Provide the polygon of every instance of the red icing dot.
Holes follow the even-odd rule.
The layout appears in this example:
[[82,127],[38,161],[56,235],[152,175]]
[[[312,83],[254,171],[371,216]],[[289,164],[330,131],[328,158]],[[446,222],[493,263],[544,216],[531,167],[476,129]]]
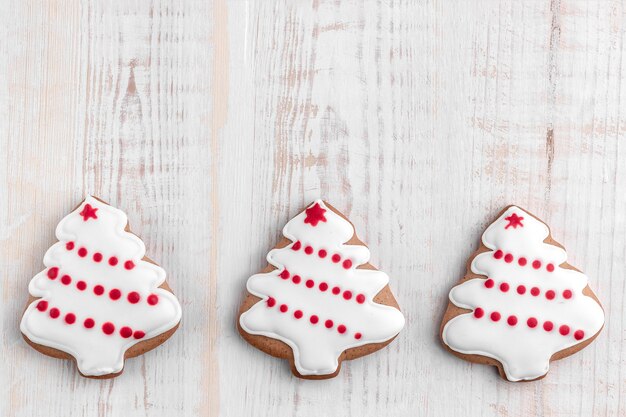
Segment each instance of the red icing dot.
[[319,284],[319,287],[320,291],[324,292],[325,291],[328,289],[328,284],[324,282],[323,282]]
[[337,331],[341,334],[344,334],[346,331],[347,330],[345,325],[340,325],[337,327]]
[[112,323],[108,322],[107,322],[103,324],[102,329],[105,334],[110,335],[115,331],[115,327]]
[[334,254],[332,257],[332,261],[335,263],[337,263],[341,260],[341,256],[338,254]]
[[139,302],[141,297],[140,298],[140,294],[138,292],[132,291],[134,292],[130,292],[127,296],[127,299],[130,303],[135,304]]
[[290,275],[289,271],[285,269],[279,275],[280,277],[284,279],[288,279],[290,276]]
[[100,253],[96,253],[93,255],[93,259],[95,262],[99,262],[102,261],[103,257],[104,256]]
[[501,259],[504,255],[502,250],[497,250],[496,252],[495,250],[494,257],[496,259]]
[[130,260],[129,260],[124,263],[124,265],[125,269],[130,270],[132,270],[135,266],[134,262]]
[[314,250],[313,249],[311,246],[306,246],[304,252],[308,255],[312,254]]
[[498,312],[492,312],[490,316],[491,320],[495,322],[499,321],[501,318],[501,314]]
[[541,266],[541,262],[538,260],[534,260],[536,261],[533,261],[532,265],[534,269],[539,269]]
[[301,242],[298,241],[296,242],[292,245],[292,250],[296,251],[300,249],[301,247]]
[[512,254],[507,254],[504,258],[505,262],[510,263],[514,260],[512,259],[514,259]]
[[282,304],[279,308],[280,312],[284,313],[288,311],[288,306],[286,304]]
[[87,286],[86,282],[81,280],[82,281],[78,281],[76,285],[77,287],[80,291],[84,291],[87,287]]
[[319,319],[318,316],[314,315],[313,314],[310,318],[310,322],[313,324],[314,324],[318,323]]
[[531,288],[531,295],[536,296],[538,296],[540,293],[540,291],[538,287],[535,287]]
[[115,256],[111,256],[108,261],[109,265],[113,266],[117,265],[118,261],[118,260]]
[[312,288],[314,285],[314,281],[310,279],[308,280],[307,280],[305,284],[307,286],[305,287]]
[[569,326],[565,325],[563,325],[559,327],[559,333],[564,336],[568,335],[570,331],[570,330]]
[[78,255],[81,257],[83,257],[87,256],[87,249],[83,247],[81,247],[78,251]]
[[503,292],[508,292],[510,288],[509,284],[505,282],[504,282],[500,284],[500,290]]
[[292,279],[292,282],[295,284],[299,284],[301,281],[301,277],[298,275],[294,275]]
[[548,272],[553,272],[555,268],[553,264],[552,265],[551,263],[547,265],[546,268]]
[[120,335],[124,338],[128,338],[132,336],[133,334],[133,332],[131,328],[126,326],[120,329]]
[[548,290],[545,294],[546,298],[549,300],[553,300],[555,297],[556,296],[555,291],[551,290]]
[[51,308],[49,312],[50,317],[54,319],[58,318],[60,314],[60,310],[57,308]]
[[537,326],[538,322],[536,318],[532,317],[528,319],[527,322],[528,327],[533,328],[535,328]]
[[339,287],[335,287],[332,289],[332,293],[335,295],[338,295],[341,291]]
[[326,320],[325,323],[325,327],[327,328],[331,328],[335,325],[334,324],[332,320]]
[[516,316],[512,315],[508,317],[507,322],[510,326],[515,326],[517,324],[518,320]]
[[520,257],[518,260],[518,264],[521,266],[525,266],[527,263],[527,259],[523,257]]
[[519,285],[517,288],[517,293],[521,295],[525,294],[526,290],[525,286],[523,285]]
[[145,332],[138,330],[134,332],[133,337],[136,339],[141,339],[145,336]]
[[303,312],[300,310],[296,310],[294,313],[294,317],[297,319],[299,319],[303,317]]
[[349,260],[345,260],[342,265],[343,265],[344,270],[345,269],[347,269],[351,268],[352,264],[352,261],[348,259]]
[[355,333],[354,338],[358,340],[361,339],[362,335],[361,333]]
[[52,279],[56,279],[58,275],[59,269],[60,268],[54,267],[52,268],[50,268],[47,273],[48,278]]
[[570,299],[572,296],[573,295],[571,290],[567,290],[563,291],[563,297],[566,299]]
[[584,332],[581,330],[577,330],[574,334],[575,339],[578,340],[582,340],[584,337]]
[[365,302],[365,296],[363,294],[359,294],[358,296],[357,294],[356,301],[360,304],[361,304]]
[[39,311],[44,312],[47,310],[48,306],[48,302],[44,300],[40,300],[37,304],[36,307]]
[[352,298],[352,294],[351,291],[344,291],[343,296],[344,299],[349,300]]
[[327,251],[323,249],[322,249],[318,251],[318,254],[320,258],[325,258],[327,255]]
[[73,250],[75,246],[74,242],[71,241],[66,243],[66,249],[69,250]]
[[86,320],[85,318],[84,324],[83,322],[84,327],[90,329],[94,327],[95,325],[95,321],[91,318],[87,318]]
[[554,326],[552,322],[550,321],[545,321],[543,325],[544,330],[549,332],[550,330],[551,332]]
[[159,301],[159,299],[157,295],[154,294],[150,294],[152,295],[148,296],[147,301],[149,305],[156,305]]
[[493,288],[494,284],[495,286],[495,281],[494,283],[493,279],[487,279],[484,284],[486,288]]
[[65,322],[68,324],[72,324],[76,321],[76,317],[73,313],[69,313],[65,315]]
[[63,275],[61,279],[61,281],[64,285],[68,285],[70,284],[72,280],[70,276],[68,275]]
[[104,292],[104,287],[100,285],[96,285],[93,290],[96,295],[102,295]]
[[484,310],[481,308],[479,307],[474,310],[474,316],[477,318],[482,318],[484,315]]
[[270,297],[269,299],[268,297],[267,303],[268,307],[272,307],[276,304],[276,300],[272,297]]
[[109,293],[109,297],[113,300],[118,300],[121,296],[121,291],[118,289],[112,289]]

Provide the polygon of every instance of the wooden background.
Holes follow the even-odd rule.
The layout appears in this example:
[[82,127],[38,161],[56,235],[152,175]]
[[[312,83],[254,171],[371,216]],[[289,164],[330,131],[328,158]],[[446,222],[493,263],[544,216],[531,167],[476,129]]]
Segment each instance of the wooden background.
[[[625,6],[623,1],[521,0],[255,1],[0,0],[0,321],[0,416],[454,416],[626,416],[626,121]],[[274,245],[285,222],[319,195],[348,215],[372,250],[374,264],[386,271],[409,324],[389,349],[347,364],[336,379],[319,383],[292,378],[285,362],[273,359],[245,344],[234,328],[247,277],[264,266],[266,252]],[[182,327],[169,342],[149,354],[127,362],[125,373],[114,381],[81,379],[71,363],[44,357],[23,343],[18,326],[30,278],[42,268],[43,254],[54,241],[54,227],[89,191],[128,212],[133,229],[146,241],[148,255],[164,266],[184,308]],[[553,365],[547,379],[514,385],[500,380],[494,368],[467,364],[442,350],[437,335],[449,288],[463,275],[466,258],[474,251],[483,228],[505,204],[518,203],[546,220],[570,254],[570,262],[586,272],[607,313],[606,327],[592,347]]]

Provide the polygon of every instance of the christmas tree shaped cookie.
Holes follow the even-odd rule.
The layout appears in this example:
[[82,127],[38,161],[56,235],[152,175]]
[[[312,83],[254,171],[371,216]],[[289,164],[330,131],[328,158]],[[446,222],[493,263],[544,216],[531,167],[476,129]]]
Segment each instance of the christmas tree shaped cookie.
[[564,358],[582,349],[593,341],[603,327],[604,313],[595,295],[588,286],[588,278],[566,262],[566,253],[563,247],[552,239],[548,226],[531,214],[516,206],[508,206],[484,232],[481,247],[468,261],[467,272],[461,283],[451,289],[449,296],[450,301],[441,326],[441,335],[444,345],[454,354],[468,361],[497,366],[502,377],[510,381],[525,381],[539,379],[547,374],[550,361]]
[[49,248],[44,257],[46,269],[36,275],[29,284],[30,300],[22,318],[20,329],[26,341],[37,350],[49,356],[66,359],[74,359],[81,374],[88,377],[101,378],[114,377],[122,372],[125,358],[138,356],[162,343],[175,332],[181,317],[181,306],[165,282],[165,271],[145,257],[145,244],[135,235],[129,232],[127,217],[125,213],[89,195],[78,208],[61,220],[56,229],[56,236],[59,241]]
[[354,359],[379,350],[391,342],[403,327],[405,321],[396,301],[388,286],[389,277],[369,264],[370,251],[356,236],[353,226],[341,213],[319,199],[286,224],[283,230],[284,239],[266,256],[270,265],[261,273],[250,277],[247,283],[248,295],[240,310],[239,331],[250,344],[273,356],[290,360],[293,375],[309,379],[323,379],[338,375],[342,359]]

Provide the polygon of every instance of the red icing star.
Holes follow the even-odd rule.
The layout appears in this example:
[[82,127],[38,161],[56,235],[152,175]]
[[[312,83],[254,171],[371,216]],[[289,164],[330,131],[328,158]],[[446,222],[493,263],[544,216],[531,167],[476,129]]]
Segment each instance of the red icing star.
[[306,217],[303,223],[307,223],[314,227],[321,221],[325,222],[328,220],[323,216],[326,210],[321,207],[318,202],[312,207],[306,209]]
[[519,216],[515,213],[514,212],[511,216],[504,218],[509,222],[506,226],[505,229],[507,229],[512,226],[515,230],[517,226],[523,227],[522,220],[525,218]]
[[83,209],[79,214],[83,216],[83,220],[86,221],[90,218],[97,219],[96,210],[97,212],[98,208],[93,208],[90,204],[86,204]]

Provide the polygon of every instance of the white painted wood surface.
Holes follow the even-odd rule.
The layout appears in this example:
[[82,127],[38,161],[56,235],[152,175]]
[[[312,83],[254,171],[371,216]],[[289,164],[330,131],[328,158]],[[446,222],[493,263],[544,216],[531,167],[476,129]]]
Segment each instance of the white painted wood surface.
[[[625,4],[616,0],[390,1],[144,1],[0,1],[0,288],[1,306],[0,416],[454,416],[626,416],[626,195],[625,38]],[[307,202],[320,195],[348,214],[373,252],[373,262],[392,276],[391,285],[408,319],[407,327],[388,349],[347,364],[336,379],[319,383],[292,378],[285,364],[245,345],[234,326],[247,277],[261,268],[284,223]],[[128,211],[133,229],[145,240],[149,255],[165,267],[184,308],[183,326],[169,342],[147,355],[127,362],[125,373],[115,380],[97,381],[80,378],[72,364],[42,356],[22,342],[18,326],[31,276],[41,269],[44,251],[53,243],[56,223],[89,191]],[[462,362],[440,348],[437,335],[449,288],[457,281],[487,222],[507,203],[519,204],[545,219],[568,250],[572,264],[586,271],[607,312],[606,328],[591,347],[553,366],[547,378],[535,383],[511,384],[500,380],[494,369]]]

